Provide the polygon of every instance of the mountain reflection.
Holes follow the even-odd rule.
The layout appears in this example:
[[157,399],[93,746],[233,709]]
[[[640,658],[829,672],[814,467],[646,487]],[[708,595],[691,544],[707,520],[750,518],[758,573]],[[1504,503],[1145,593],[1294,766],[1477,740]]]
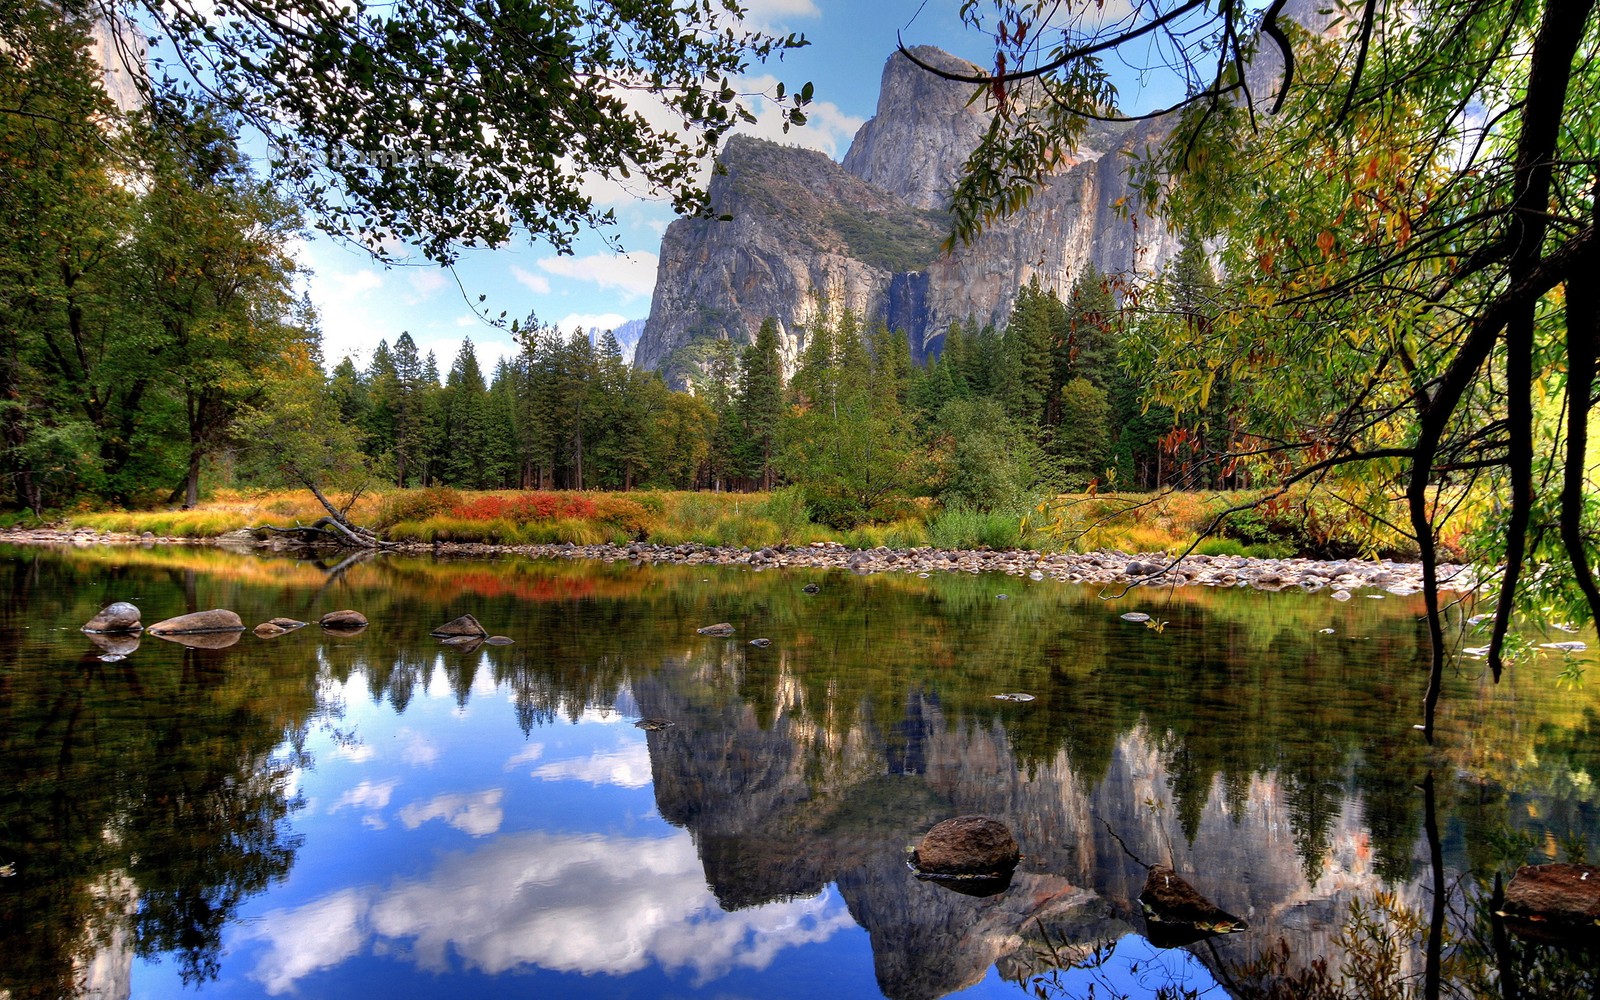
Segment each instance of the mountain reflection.
[[[1333,602],[1324,595],[1136,591],[1121,604],[1075,588],[984,578],[757,574],[729,569],[372,560],[329,582],[301,565],[232,557],[222,562],[138,551],[130,564],[37,552],[0,560],[0,640],[15,656],[0,667],[0,862],[17,866],[1,892],[0,993],[15,998],[69,995],[86,981],[115,998],[146,961],[172,955],[185,983],[247,976],[258,990],[316,995],[319,978],[381,959],[424,973],[635,975],[649,969],[681,974],[695,989],[864,933],[875,979],[842,994],[925,1000],[999,977],[1059,996],[1085,992],[1057,970],[1127,993],[1106,962],[1116,942],[1142,942],[1138,897],[1148,863],[1166,863],[1252,930],[1190,947],[1174,965],[1187,988],[1249,996],[1367,963],[1410,981],[1431,965],[1423,934],[1440,880],[1450,891],[1445,974],[1458,995],[1497,995],[1520,974],[1532,995],[1591,994],[1594,972],[1492,936],[1491,883],[1525,861],[1600,853],[1600,692],[1556,687],[1557,663],[1521,663],[1498,688],[1472,672],[1449,679],[1435,750],[1411,732],[1425,645],[1412,600]],[[111,663],[72,630],[112,597],[137,597],[150,619],[200,607],[235,607],[248,621],[356,606],[373,621],[360,637],[303,632],[215,651],[146,642]],[[966,812],[994,816],[1012,828],[1026,857],[1007,892],[980,899],[910,877],[904,852],[933,822]],[[518,645],[463,653],[429,639],[427,628],[467,611]],[[1117,615],[1140,606],[1161,612],[1163,632],[1128,625]],[[735,622],[734,640],[695,635],[697,625]],[[1030,692],[1032,703],[996,702],[1001,691]],[[672,723],[646,733],[629,724],[642,717]]]
[[344,889],[296,909],[273,911],[245,931],[242,938],[265,944],[250,975],[275,994],[291,991],[305,976],[379,947],[428,971],[445,972],[457,961],[476,971],[494,975],[527,966],[587,974],[625,975],[652,965],[690,972],[698,985],[718,978],[735,966],[764,969],[779,951],[822,940],[854,924],[838,897],[831,893],[732,913],[721,912],[707,888],[692,838],[686,832],[663,840],[528,833],[501,836],[480,849],[448,855],[428,875],[382,888]]

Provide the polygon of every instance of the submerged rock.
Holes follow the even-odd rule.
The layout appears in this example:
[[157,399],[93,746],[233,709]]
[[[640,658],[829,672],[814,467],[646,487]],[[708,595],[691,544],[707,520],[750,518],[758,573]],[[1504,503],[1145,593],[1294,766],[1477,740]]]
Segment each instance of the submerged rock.
[[472,614],[464,614],[453,620],[432,630],[429,634],[440,639],[463,637],[487,638],[489,633]]
[[246,629],[238,614],[225,609],[214,609],[179,616],[156,623],[148,628],[149,633],[161,636],[235,632],[241,633]]
[[1600,868],[1585,864],[1554,863],[1519,867],[1507,888],[1501,914],[1509,919],[1512,929],[1526,936],[1556,941],[1576,939],[1592,942],[1600,938]]
[[274,638],[303,627],[307,624],[294,619],[278,617],[259,624],[253,629],[254,634],[261,638]]
[[105,606],[87,623],[80,630],[86,633],[124,633],[141,631],[143,627],[141,623],[141,614],[138,608],[130,603],[118,601]]
[[488,645],[495,646],[506,646],[513,645],[515,641],[509,637],[501,635],[493,635],[488,637],[485,641]]
[[724,637],[733,635],[735,631],[734,627],[728,623],[719,623],[695,629],[698,634],[711,636]]
[[648,731],[658,731],[667,729],[675,725],[674,721],[658,718],[644,718],[638,720],[634,723],[635,727]]
[[485,645],[485,637],[473,635],[446,636],[439,641],[443,644],[462,653],[470,653]]
[[1216,935],[1248,930],[1247,922],[1220,909],[1175,873],[1171,866],[1156,864],[1149,869],[1145,886],[1138,897],[1150,927],[1152,941],[1163,947],[1173,947]]
[[361,612],[346,609],[327,613],[320,618],[318,624],[325,629],[335,631],[353,631],[365,628],[369,624],[368,620]]
[[771,646],[771,640],[767,638],[757,638],[749,641],[749,645],[761,648],[765,648]]
[[1011,874],[1020,859],[1020,852],[1016,840],[1005,824],[986,816],[968,815],[943,821],[930,829],[913,851],[911,860],[919,875],[936,878],[953,877],[1000,878]]

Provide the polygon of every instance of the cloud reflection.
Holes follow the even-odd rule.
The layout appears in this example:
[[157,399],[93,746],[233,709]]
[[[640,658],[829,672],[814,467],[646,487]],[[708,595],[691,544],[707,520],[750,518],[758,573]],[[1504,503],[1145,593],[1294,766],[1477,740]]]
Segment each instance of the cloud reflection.
[[691,838],[685,832],[662,840],[526,833],[500,838],[477,851],[447,856],[429,877],[399,881],[385,891],[347,889],[298,908],[271,912],[245,934],[266,944],[252,975],[274,994],[290,991],[300,978],[351,959],[368,948],[407,960],[434,973],[451,970],[453,956],[468,969],[492,975],[527,966],[586,974],[626,975],[657,964],[669,971],[688,970],[699,986],[737,968],[763,969],[784,949],[823,941],[854,923],[843,903],[833,893],[726,914],[709,891]]
[[594,785],[609,785],[627,788],[641,788],[649,786],[653,780],[648,748],[644,742],[638,742],[606,751],[600,751],[587,758],[556,761],[540,766],[531,772],[533,777],[546,780],[578,780]]
[[414,829],[431,819],[443,819],[448,825],[478,838],[498,832],[504,817],[504,811],[501,804],[504,796],[504,789],[494,788],[475,793],[450,793],[440,795],[426,802],[413,803],[400,810],[399,817],[407,829]]

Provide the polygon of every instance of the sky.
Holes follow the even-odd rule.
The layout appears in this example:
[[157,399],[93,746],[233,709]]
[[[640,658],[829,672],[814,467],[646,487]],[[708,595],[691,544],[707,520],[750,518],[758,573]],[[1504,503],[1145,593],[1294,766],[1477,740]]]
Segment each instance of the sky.
[[[517,348],[510,333],[482,320],[474,309],[521,319],[531,314],[568,332],[577,328],[609,329],[648,316],[662,234],[674,217],[669,203],[616,190],[604,207],[614,208],[619,224],[612,234],[625,251],[618,253],[596,234],[585,233],[566,257],[526,237],[504,248],[470,252],[452,270],[420,262],[386,267],[358,248],[310,234],[298,248],[298,257],[309,273],[303,280],[321,319],[324,358],[330,367],[347,356],[364,369],[380,339],[392,343],[403,330],[410,333],[422,352],[434,351],[441,371],[446,371],[468,337],[486,374]],[[806,126],[781,133],[774,108],[757,98],[751,103],[759,122],[740,131],[825,152],[836,160],[842,158],[856,132],[874,112],[883,66],[901,38],[907,45],[934,44],[979,63],[993,58],[984,38],[960,25],[957,0],[746,0],[749,26],[781,34],[802,33],[811,43],[772,64],[752,67],[746,90],[757,95],[781,79],[792,92],[808,81],[816,88]]]

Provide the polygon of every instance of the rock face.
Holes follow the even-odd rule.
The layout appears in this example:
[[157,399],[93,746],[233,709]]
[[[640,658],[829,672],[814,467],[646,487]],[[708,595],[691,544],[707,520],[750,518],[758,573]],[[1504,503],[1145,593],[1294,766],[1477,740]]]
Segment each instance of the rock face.
[[224,609],[214,609],[179,616],[159,622],[149,627],[148,632],[157,635],[188,635],[231,632],[243,632],[246,626],[235,612]]
[[118,601],[106,606],[80,629],[86,633],[120,633],[137,632],[143,628],[139,609],[130,603]]
[[[697,360],[696,342],[719,339],[748,344],[767,315],[776,318],[785,362],[792,366],[804,344],[804,330],[815,318],[847,308],[863,319],[905,331],[917,362],[937,354],[950,322],[1005,323],[1018,289],[1034,278],[1064,295],[1090,262],[1107,274],[1151,273],[1176,251],[1176,239],[1154,221],[1124,219],[1114,205],[1128,196],[1123,151],[1143,147],[1164,133],[1164,122],[1095,126],[1086,132],[1074,163],[1049,181],[1018,216],[994,224],[973,245],[942,254],[949,191],[989,120],[981,102],[969,103],[971,87],[937,78],[897,53],[886,64],[876,115],[860,129],[841,165],[819,153],[738,136],[727,143],[709,194],[716,213],[732,220],[680,219],[669,226],[662,244],[655,296],[634,362],[681,385]],[[923,61],[958,71],[971,66],[934,48],[912,50]]]
[[1001,822],[984,816],[968,815],[946,820],[936,825],[922,838],[914,852],[914,862],[920,873],[931,875],[956,876],[997,876],[1011,873],[1020,859],[1020,852],[1016,841],[1008,828]]

